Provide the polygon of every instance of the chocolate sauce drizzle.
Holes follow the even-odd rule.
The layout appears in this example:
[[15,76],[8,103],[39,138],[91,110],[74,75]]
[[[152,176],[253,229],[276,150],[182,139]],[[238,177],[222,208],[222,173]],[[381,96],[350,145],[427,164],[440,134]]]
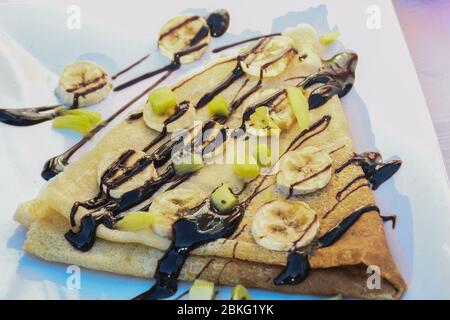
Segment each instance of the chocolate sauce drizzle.
[[324,104],[336,94],[340,97],[344,96],[352,89],[355,79],[355,71],[358,59],[357,53],[345,52],[337,54],[330,59],[324,61],[324,65],[318,72],[307,77],[296,85],[301,88],[307,89],[315,85],[320,85],[313,89],[309,96],[308,100],[310,109],[318,108]]
[[375,190],[383,183],[395,174],[400,168],[402,164],[402,160],[392,160],[384,163],[381,154],[377,152],[367,152],[360,154],[354,154],[354,156],[336,168],[335,172],[339,173],[351,164],[355,164],[360,166],[364,172],[364,176],[368,181],[372,189]]
[[144,61],[151,56],[148,54],[143,57],[130,65],[124,69],[118,72],[114,75],[111,78],[114,80],[123,74],[129,71]]
[[[293,285],[301,283],[306,278],[309,273],[310,268],[307,251],[311,252],[320,248],[328,247],[333,244],[365,213],[373,211],[380,213],[379,208],[373,205],[367,205],[358,209],[346,217],[337,225],[320,238],[312,243],[307,250],[299,251],[295,249],[289,254],[287,266],[283,270],[274,280],[275,285],[282,285],[286,284]],[[323,215],[322,219],[324,219],[344,200],[351,194],[364,187],[371,187],[374,191],[384,182],[395,174],[399,169],[402,163],[400,160],[394,160],[384,163],[380,154],[376,152],[367,152],[360,155],[356,154],[351,158],[338,167],[335,171],[338,174],[351,164],[358,164],[363,170],[364,174],[358,176],[353,179],[336,194],[337,203]],[[369,182],[360,185],[353,189],[344,196],[343,195],[352,185],[358,181],[365,179]],[[380,215],[383,221],[391,221],[394,229],[396,224],[396,216],[384,216]]]
[[218,9],[209,14],[206,18],[207,24],[210,30],[211,36],[214,37],[219,37],[223,35],[228,29],[230,21],[230,16],[227,10],[223,9]]
[[[278,276],[274,280],[274,285],[295,285],[300,283],[306,279],[309,274],[311,268],[309,263],[307,250],[301,251],[295,249],[288,255],[287,264]],[[379,208],[374,205],[367,205],[357,209],[345,217],[343,220],[321,237],[313,242],[310,246],[309,251],[315,250],[328,247],[332,245],[341,238],[360,217],[366,213],[371,212],[380,212]]]
[[207,199],[202,204],[188,211],[185,217],[174,223],[172,227],[173,235],[173,239],[171,245],[164,255],[159,261],[154,277],[156,280],[155,284],[147,291],[134,298],[136,300],[152,300],[169,298],[175,294],[177,290],[178,277],[185,262],[190,252],[202,245],[216,240],[222,238],[226,238],[230,236],[234,233],[242,218],[245,209],[238,204],[229,215],[220,215]]
[[327,171],[331,168],[331,164],[329,164],[321,170],[317,172],[298,181],[290,185],[289,190],[288,197],[287,195],[288,200],[291,196],[292,198],[293,192],[295,187],[314,178]]
[[[248,56],[259,51],[264,49],[264,48],[267,43],[265,38],[260,39],[255,45],[239,55],[236,59],[237,62],[235,67],[223,81],[208,92],[200,98],[196,105],[196,109],[200,109],[206,105],[215,97],[234,83],[238,79],[245,75],[245,73],[241,65]],[[262,77],[263,71],[273,63],[274,63],[282,56],[276,57],[265,65],[261,67],[261,71],[260,78],[258,84],[252,89],[257,91],[260,87],[262,82]],[[244,100],[250,95],[255,91],[251,91]],[[238,104],[242,103],[241,100]]]
[[30,126],[51,120],[58,116],[57,109],[63,106],[61,105],[51,105],[53,106],[34,107],[13,109],[15,108],[4,109],[0,109],[0,122],[10,125],[15,126]]
[[69,109],[77,109],[79,106],[79,100],[82,96],[83,98],[87,95],[91,93],[101,89],[106,86],[109,82],[104,81],[94,86],[87,88],[83,91],[76,91],[88,85],[93,84],[98,81],[103,79],[107,76],[104,72],[102,75],[92,80],[81,83],[74,87],[69,89],[66,89],[67,92],[72,93],[73,91],[74,95],[72,105]]
[[171,73],[177,70],[181,67],[181,63],[180,59],[184,56],[199,50],[207,46],[207,42],[202,44],[196,45],[180,51],[175,54],[172,62],[165,66],[158,69],[154,70],[132,79],[114,88],[114,91],[120,91],[140,82],[144,80],[152,77],[161,73],[166,72]]
[[45,180],[49,180],[64,170],[68,163],[68,161],[75,152],[79,150],[82,146],[91,140],[94,136],[137,101],[167,78],[169,76],[169,72],[160,78],[134,98],[123,106],[117,111],[112,115],[94,128],[82,139],[77,143],[63,153],[54,157],[50,158],[44,165],[41,175]]
[[[182,136],[181,138],[169,141],[162,145],[150,155],[147,155],[141,158],[131,167],[127,167],[126,162],[136,153],[132,150],[128,150],[121,155],[105,172],[100,180],[100,192],[93,198],[84,202],[76,202],[73,206],[71,211],[70,220],[72,227],[75,226],[75,216],[80,206],[89,210],[96,210],[106,205],[111,209],[111,203],[116,202],[124,203],[123,199],[116,200],[111,198],[110,191],[120,186],[152,164],[157,168],[165,164],[171,157],[173,147],[182,142]],[[175,113],[165,120],[163,132],[165,136],[167,131],[166,126],[178,119],[189,109],[189,101],[183,101],[177,108]],[[143,151],[145,152],[162,139],[158,135]],[[172,179],[175,175],[174,169],[169,165],[169,170],[166,174],[168,179]],[[117,177],[115,177],[120,170],[124,171]],[[128,192],[124,197],[132,198]],[[148,193],[145,197],[150,197],[154,193]],[[116,209],[117,214],[124,210]],[[147,198],[143,198],[138,204]],[[153,188],[156,185],[152,184]],[[150,182],[158,180],[156,179]],[[158,190],[155,188],[155,192]]]

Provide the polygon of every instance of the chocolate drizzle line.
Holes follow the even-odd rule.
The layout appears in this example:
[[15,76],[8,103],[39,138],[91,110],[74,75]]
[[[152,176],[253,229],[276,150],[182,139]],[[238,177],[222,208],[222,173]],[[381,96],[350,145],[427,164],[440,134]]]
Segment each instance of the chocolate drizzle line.
[[164,138],[167,134],[167,127],[170,123],[174,122],[180,118],[188,111],[189,107],[189,101],[182,101],[178,106],[175,112],[164,121],[164,126],[162,130],[143,150],[145,152],[149,151],[149,150]]
[[191,218],[183,218],[174,223],[172,227],[173,235],[173,239],[171,245],[164,255],[159,261],[154,277],[157,281],[150,289],[134,298],[136,300],[149,300],[164,299],[170,297],[176,293],[178,285],[177,284],[178,277],[185,262],[190,252],[202,245],[223,238],[229,237],[236,229],[242,218],[244,210],[240,205],[236,206],[233,212],[226,216],[220,217],[208,200],[205,200],[202,204],[189,210],[186,216]]
[[354,154],[354,156],[339,166],[335,171],[338,174],[351,164],[359,165],[362,169],[366,178],[369,182],[373,190],[375,190],[383,183],[391,177],[398,171],[402,164],[402,160],[392,160],[387,162],[383,162],[382,156],[377,152],[367,152],[360,154]]
[[129,87],[144,80],[152,77],[163,72],[172,72],[177,70],[181,67],[181,63],[180,59],[184,56],[199,50],[207,46],[207,43],[203,43],[180,51],[175,54],[172,62],[167,65],[163,67],[144,74],[128,81],[114,88],[114,91],[120,91]]
[[[173,147],[181,142],[182,136],[178,139],[173,141],[168,141],[162,145],[150,155],[147,155],[141,158],[133,165],[130,168],[125,165],[128,160],[135,152],[132,150],[125,151],[106,171],[101,178],[99,194],[92,199],[82,202],[76,202],[72,208],[70,218],[72,227],[75,226],[75,215],[79,207],[83,207],[88,210],[99,209],[105,206],[109,206],[107,209],[111,211],[112,206],[116,205],[114,216],[133,206],[138,204],[152,196],[162,185],[172,180],[175,176],[175,172],[172,166],[169,166],[165,173],[167,180],[163,181],[162,176],[146,182],[144,186],[128,192],[119,199],[112,199],[109,191],[120,186],[152,164],[159,167],[165,164],[171,157]],[[167,125],[179,119],[189,108],[189,101],[184,101],[179,104],[175,113],[165,120],[162,133],[166,134],[167,130]],[[148,146],[143,149],[144,153],[147,151],[162,139],[159,134]],[[117,177],[115,177],[119,170],[124,171]],[[177,179],[182,180],[186,176],[182,176]],[[152,190],[144,190],[147,186]]]
[[199,19],[201,18],[198,16],[192,16],[190,17],[189,17],[185,20],[177,25],[171,28],[167,31],[159,36],[159,41],[168,36],[179,29],[190,23]]
[[120,71],[111,77],[114,80],[123,74],[129,71],[133,68],[138,65],[144,61],[149,57],[150,57],[150,54],[148,54],[146,55],[137,61],[133,63],[124,69]]
[[339,201],[342,200],[342,196],[352,185],[360,180],[365,179],[366,179],[366,176],[364,175],[359,175],[353,179],[338,192],[337,193],[335,198]]
[[282,34],[278,32],[276,33],[275,33],[264,35],[254,37],[250,38],[240,41],[223,46],[216,48],[212,50],[213,53],[217,53],[236,46],[246,43],[259,40],[265,38],[273,37],[274,36],[278,36]]
[[331,168],[331,164],[329,164],[321,170],[292,184],[290,185],[289,189],[289,193],[287,197],[288,200],[293,194],[294,188],[299,185],[314,178],[327,171]]
[[137,120],[142,118],[143,116],[143,112],[141,111],[142,112],[138,112],[130,114],[127,118],[128,123],[129,122]]
[[[215,97],[234,83],[238,79],[245,75],[245,73],[242,68],[241,64],[248,56],[261,50],[262,50],[267,43],[264,38],[259,41],[245,52],[241,53],[236,59],[237,62],[235,67],[223,81],[218,85],[201,97],[195,106],[197,110],[198,109],[203,107],[206,105]],[[265,67],[261,67],[261,75],[258,84],[252,90],[258,90],[261,84],[262,80],[262,72]],[[245,99],[254,92],[250,92],[244,99]],[[241,104],[243,100],[237,103]]]
[[310,94],[308,100],[310,109],[318,108],[324,104],[336,94],[340,97],[344,96],[352,89],[355,79],[355,71],[358,60],[357,53],[345,52],[337,54],[330,59],[324,61],[324,65],[318,72],[307,77],[296,85],[305,89],[311,88],[313,86],[318,85],[318,87],[314,88]]
[[117,117],[131,106],[137,101],[154,88],[167,78],[171,74],[168,72],[142,92],[127,103],[112,115],[94,128],[82,139],[77,143],[63,153],[57,156],[50,158],[44,165],[41,175],[45,180],[49,180],[64,170],[64,169],[72,155],[88,142],[100,131],[110,123]]
[[[274,280],[274,285],[295,285],[304,281],[309,274],[310,270],[310,266],[308,258],[309,255],[306,251],[302,252],[296,249],[288,255],[287,264],[278,276]],[[331,246],[342,237],[359,218],[366,213],[371,212],[375,212],[379,213],[380,211],[378,207],[374,205],[367,205],[357,209],[348,215],[339,223],[318,239],[311,244],[314,250]]]
[[74,109],[75,109],[79,107],[79,99],[80,97],[84,97],[90,93],[97,91],[104,87],[109,83],[105,81],[104,81],[92,87],[87,88],[83,91],[76,91],[79,90],[79,89],[94,83],[105,78],[106,74],[103,73],[102,75],[94,79],[81,83],[74,87],[66,90],[66,91],[70,93],[74,92],[73,102],[71,107],[69,108]]
[[29,126],[41,123],[50,120],[54,119],[58,114],[57,109],[63,105],[53,105],[51,106],[36,107],[24,108],[20,108],[0,109],[0,122],[10,125],[15,126]]

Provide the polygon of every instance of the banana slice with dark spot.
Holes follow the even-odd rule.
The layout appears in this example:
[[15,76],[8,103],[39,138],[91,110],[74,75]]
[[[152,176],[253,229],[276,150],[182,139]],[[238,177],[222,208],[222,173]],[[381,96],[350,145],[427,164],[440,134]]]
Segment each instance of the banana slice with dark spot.
[[97,103],[105,99],[108,95],[112,88],[111,79],[102,67],[95,63],[90,61],[77,61],[64,68],[60,75],[58,86],[54,92],[62,104],[73,107],[86,107]]
[[249,75],[255,77],[261,77],[266,78],[275,77],[281,74],[286,68],[297,52],[294,46],[293,40],[289,37],[285,36],[274,36],[261,39],[254,46],[249,49],[244,49],[241,54],[243,58],[241,62],[242,69]]
[[191,63],[199,58],[206,52],[208,44],[210,40],[210,31],[205,19],[196,15],[186,15],[180,15],[169,20],[161,29],[159,35],[158,46],[162,54],[172,60],[174,60],[176,54],[189,48],[199,48],[190,53],[181,56],[180,61],[183,64]]

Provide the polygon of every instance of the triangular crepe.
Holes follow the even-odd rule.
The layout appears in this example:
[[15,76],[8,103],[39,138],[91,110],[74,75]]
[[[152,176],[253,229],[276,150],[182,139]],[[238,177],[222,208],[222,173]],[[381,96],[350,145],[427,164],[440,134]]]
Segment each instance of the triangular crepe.
[[[312,270],[308,277],[298,285],[274,285],[273,280],[286,264],[288,253],[266,249],[258,245],[253,238],[251,231],[253,216],[258,208],[275,197],[283,197],[275,190],[277,186],[271,185],[267,190],[255,197],[247,209],[245,215],[234,236],[228,239],[220,239],[194,250],[188,259],[180,276],[180,280],[192,280],[198,277],[224,284],[242,284],[246,286],[293,293],[325,295],[332,294],[370,298],[400,298],[407,288],[393,261],[387,245],[380,215],[375,211],[364,214],[337,242],[326,248],[320,248],[308,257]],[[20,205],[15,218],[29,229],[24,247],[26,251],[47,260],[70,264],[76,264],[94,269],[143,277],[152,277],[158,260],[170,244],[170,240],[160,236],[151,230],[131,232],[111,229],[101,225],[97,231],[98,240],[89,252],[81,252],[73,249],[62,236],[70,229],[69,216],[74,202],[92,199],[99,192],[98,167],[106,154],[129,148],[139,150],[145,148],[158,133],[147,127],[142,119],[124,121],[111,130],[88,152],[67,167],[65,171],[54,178],[44,187],[37,199]],[[376,203],[369,187],[358,188],[338,203],[335,195],[355,178],[364,174],[361,167],[349,166],[339,174],[333,174],[331,180],[325,188],[296,199],[306,202],[320,217],[319,237],[324,234],[358,208]],[[334,96],[323,105],[310,111],[311,123],[318,123],[324,117],[331,120],[323,130],[303,142],[302,147],[313,146],[330,153],[334,169],[354,156],[354,152],[343,108],[338,97]],[[203,71],[184,79],[172,86],[173,91],[184,100],[195,102],[224,79],[237,66],[234,59],[225,59],[206,67]],[[308,55],[302,60],[293,60],[281,75],[270,80],[263,80],[264,88],[281,88],[299,83],[298,77],[307,76],[316,71],[322,64],[314,44],[317,40],[301,37],[294,39],[297,50]],[[206,165],[174,190],[192,190],[206,197],[221,183],[226,182],[236,190],[242,188],[244,182],[234,174],[231,165],[225,164]],[[258,79],[242,77],[221,92],[227,100],[231,101],[256,84]],[[226,125],[235,128],[241,126],[243,112],[254,100],[249,96],[233,114]],[[381,288],[368,287],[368,266],[377,266],[381,272]],[[284,150],[300,132],[295,125],[282,134],[280,140],[280,150]],[[209,118],[206,108],[198,109],[197,118],[204,120]],[[76,217],[77,221],[90,211],[80,208]],[[276,178],[269,176],[266,181],[269,185]],[[141,208],[152,199],[136,207]]]

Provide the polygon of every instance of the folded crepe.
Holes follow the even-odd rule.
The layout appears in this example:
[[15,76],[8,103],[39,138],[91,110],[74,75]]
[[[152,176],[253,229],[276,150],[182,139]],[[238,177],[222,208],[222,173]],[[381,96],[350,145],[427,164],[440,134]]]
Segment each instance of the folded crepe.
[[[179,279],[190,281],[199,278],[226,285],[240,284],[250,287],[300,294],[329,295],[341,294],[345,296],[369,298],[399,299],[407,288],[392,259],[385,237],[380,213],[373,209],[362,215],[339,240],[329,246],[317,248],[309,252],[308,259],[311,270],[307,278],[295,285],[275,285],[274,280],[286,265],[291,251],[270,250],[258,244],[252,232],[252,223],[259,208],[273,200],[287,198],[276,186],[276,174],[263,176],[248,182],[236,175],[231,164],[211,163],[174,185],[165,184],[150,198],[119,215],[124,216],[129,212],[154,205],[156,199],[163,199],[166,193],[180,194],[188,192],[205,199],[221,184],[226,183],[234,190],[242,190],[241,198],[251,196],[263,179],[264,192],[254,194],[237,229],[231,237],[219,239],[194,249],[184,264]],[[17,209],[16,220],[29,229],[23,250],[49,261],[78,265],[93,269],[147,278],[153,277],[159,260],[170,246],[172,237],[151,228],[135,231],[126,231],[99,224],[96,232],[97,240],[89,251],[82,252],[73,248],[63,236],[71,227],[69,220],[74,203],[95,198],[99,193],[99,168],[104,167],[105,158],[112,159],[119,157],[126,150],[143,150],[161,133],[150,128],[144,117],[135,117],[124,121],[113,128],[89,151],[71,164],[44,187],[36,199],[22,204]],[[331,156],[333,173],[326,186],[311,193],[292,197],[293,201],[304,201],[317,215],[321,223],[315,238],[325,235],[358,208],[376,204],[369,184],[355,184],[365,173],[360,165],[349,165],[337,174],[334,170],[354,157],[354,151],[342,105],[336,92],[318,106],[309,111],[310,124],[318,124],[298,140],[300,130],[295,124],[282,131],[279,137],[279,150],[287,150],[294,140],[301,143],[301,148],[315,147]],[[258,78],[245,75],[236,79],[219,93],[228,101],[240,100],[241,104],[230,116],[226,123],[227,127],[235,129],[241,127],[245,111],[260,101],[264,93],[295,85],[323,67],[315,32],[307,26],[282,33],[292,39],[297,54],[279,76],[264,78],[261,84]],[[189,101],[195,105],[236,69],[236,58],[226,58],[212,64],[171,86],[179,101]],[[381,272],[380,286],[375,289],[368,285],[368,266],[377,266]],[[196,120],[206,121],[210,117],[206,107],[196,109]],[[82,217],[91,214],[92,210],[79,207],[74,218],[78,226]],[[136,108],[135,114],[146,107],[145,102]],[[145,151],[151,155],[157,145]],[[163,174],[164,168],[158,168],[159,174]],[[345,196],[336,197],[339,192]],[[173,222],[177,218],[174,212]]]

